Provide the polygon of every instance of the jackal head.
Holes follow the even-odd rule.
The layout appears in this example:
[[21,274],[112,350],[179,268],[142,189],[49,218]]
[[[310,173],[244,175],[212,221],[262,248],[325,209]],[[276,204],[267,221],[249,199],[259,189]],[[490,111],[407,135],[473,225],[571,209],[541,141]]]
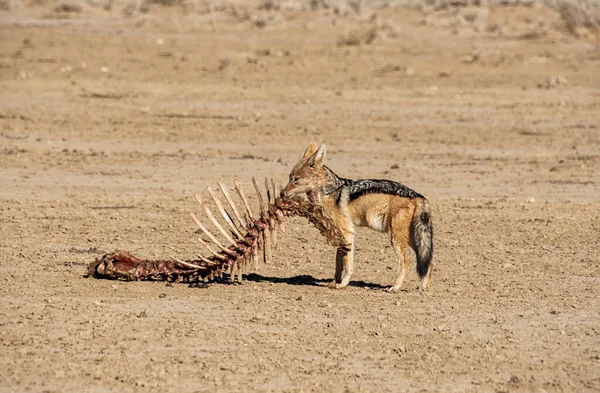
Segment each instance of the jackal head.
[[315,142],[311,142],[306,149],[300,160],[294,167],[290,173],[289,177],[289,181],[281,193],[281,198],[288,198],[298,194],[314,192],[322,188],[321,179],[323,172],[323,163],[326,153],[326,148],[323,144],[318,150]]

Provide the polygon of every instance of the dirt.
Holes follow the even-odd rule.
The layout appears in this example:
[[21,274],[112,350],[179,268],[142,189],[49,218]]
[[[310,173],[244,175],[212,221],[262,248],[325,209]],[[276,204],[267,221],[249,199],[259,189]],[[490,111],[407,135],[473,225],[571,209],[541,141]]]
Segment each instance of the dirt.
[[[263,25],[224,12],[200,15],[158,6],[128,18],[96,8],[65,14],[40,5],[0,12],[0,375],[0,392],[199,392],[204,391],[373,392],[599,392],[600,384],[600,55],[592,37],[574,37],[558,26],[559,17],[546,9],[510,7],[491,10],[487,18],[505,30],[449,26],[437,13],[433,24],[421,10],[387,9],[358,17],[336,15],[329,10],[270,13],[278,23]],[[393,295],[383,290],[395,281],[396,261],[386,236],[366,229],[358,231],[356,270],[349,288],[337,291],[325,287],[334,274],[334,249],[302,218],[291,218],[269,265],[263,265],[241,285],[214,283],[203,289],[157,282],[122,282],[83,278],[87,265],[105,252],[122,249],[144,258],[192,258],[201,251],[189,213],[199,211],[193,195],[220,180],[232,186],[237,175],[249,190],[251,177],[272,176],[282,183],[310,140],[328,144],[327,164],[340,175],[351,178],[386,178],[399,181],[427,196],[432,203],[435,232],[434,270],[430,290],[420,293],[413,261],[402,292]],[[530,34],[538,17],[548,21],[543,34]]]

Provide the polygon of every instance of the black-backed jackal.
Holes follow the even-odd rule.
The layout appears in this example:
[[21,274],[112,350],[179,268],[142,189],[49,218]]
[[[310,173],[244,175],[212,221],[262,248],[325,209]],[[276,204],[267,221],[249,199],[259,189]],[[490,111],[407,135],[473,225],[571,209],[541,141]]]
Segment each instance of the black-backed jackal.
[[399,183],[388,180],[352,180],[341,178],[323,164],[326,153],[325,144],[317,149],[317,144],[311,142],[300,160],[291,171],[288,183],[281,193],[282,198],[305,193],[312,203],[320,204],[343,233],[345,244],[337,249],[335,278],[330,287],[340,289],[348,285],[354,269],[354,246],[355,226],[366,226],[372,229],[390,234],[392,246],[397,254],[400,272],[395,283],[388,291],[397,292],[400,288],[407,272],[408,260],[405,251],[407,246],[411,247],[416,255],[418,273],[421,279],[420,290],[428,287],[432,269],[433,245],[433,230],[428,202],[422,195]]

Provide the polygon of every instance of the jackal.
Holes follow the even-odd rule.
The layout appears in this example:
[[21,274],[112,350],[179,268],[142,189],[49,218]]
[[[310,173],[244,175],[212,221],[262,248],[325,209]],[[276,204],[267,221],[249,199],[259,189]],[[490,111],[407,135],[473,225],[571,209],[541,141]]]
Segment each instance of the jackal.
[[343,234],[345,244],[337,248],[335,278],[328,286],[338,289],[344,288],[349,284],[354,268],[354,246],[355,226],[366,226],[377,231],[389,233],[392,246],[397,254],[400,272],[395,283],[388,291],[398,292],[407,273],[408,261],[405,251],[409,245],[416,253],[417,271],[421,279],[420,290],[428,287],[432,270],[433,244],[433,230],[428,202],[422,195],[399,183],[388,180],[352,180],[339,177],[333,171],[323,164],[326,154],[325,144],[317,149],[317,145],[311,141],[300,160],[291,171],[288,183],[281,193],[281,198],[288,198],[296,194],[306,194],[311,203],[320,204]]

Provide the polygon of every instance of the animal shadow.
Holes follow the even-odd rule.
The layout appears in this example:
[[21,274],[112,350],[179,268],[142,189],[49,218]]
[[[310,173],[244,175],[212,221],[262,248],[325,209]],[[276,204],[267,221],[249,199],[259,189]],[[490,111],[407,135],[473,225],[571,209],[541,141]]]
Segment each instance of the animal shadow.
[[[266,282],[280,284],[314,286],[320,286],[325,287],[331,282],[331,278],[316,278],[310,275],[300,275],[289,277],[272,277],[260,275],[261,274],[252,273],[244,276],[244,281],[255,282]],[[388,287],[379,284],[362,281],[351,281],[349,286],[356,287],[374,289],[384,289]]]

